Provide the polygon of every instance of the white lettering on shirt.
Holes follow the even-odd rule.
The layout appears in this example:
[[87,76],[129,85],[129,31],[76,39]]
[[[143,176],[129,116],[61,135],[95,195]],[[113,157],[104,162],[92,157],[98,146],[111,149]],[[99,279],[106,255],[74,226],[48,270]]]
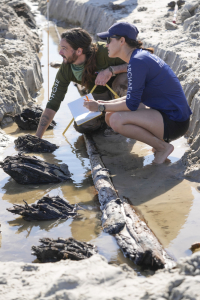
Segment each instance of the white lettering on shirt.
[[132,69],[130,64],[128,64],[127,71],[128,84],[127,95],[126,99],[129,100],[131,96],[130,94],[132,90],[132,77],[133,77],[132,73]]
[[164,66],[165,62],[161,59],[160,58],[153,54],[151,54],[148,50],[148,54],[157,64],[158,62],[158,65],[162,68]]
[[58,86],[60,82],[56,79],[54,85],[52,89],[52,91],[51,95],[50,100],[54,100],[53,99],[55,96],[55,94],[57,91]]

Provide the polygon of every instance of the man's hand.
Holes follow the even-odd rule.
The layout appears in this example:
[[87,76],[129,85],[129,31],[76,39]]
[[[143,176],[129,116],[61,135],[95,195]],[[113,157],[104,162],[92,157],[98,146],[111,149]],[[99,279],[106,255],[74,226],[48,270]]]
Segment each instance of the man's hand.
[[105,86],[112,76],[112,72],[107,68],[107,69],[100,71],[96,78],[95,83],[95,85],[101,85]]
[[98,111],[98,104],[95,100],[89,99],[89,102],[85,97],[83,106],[87,108],[88,110],[93,111]]

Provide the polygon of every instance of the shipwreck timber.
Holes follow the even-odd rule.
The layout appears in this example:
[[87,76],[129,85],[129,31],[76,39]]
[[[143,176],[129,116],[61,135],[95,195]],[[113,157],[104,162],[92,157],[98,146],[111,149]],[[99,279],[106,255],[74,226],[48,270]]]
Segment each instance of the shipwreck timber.
[[111,181],[109,171],[104,165],[99,154],[92,136],[84,134],[85,143],[90,160],[93,180],[95,187],[98,192],[98,196],[102,213],[102,223],[104,231],[114,235],[118,244],[126,257],[127,257],[134,261],[137,265],[141,265],[142,267],[156,270],[162,268],[171,268],[175,265],[175,261],[170,257],[146,223],[142,220],[140,218],[134,209],[127,203],[119,199],[118,195]]

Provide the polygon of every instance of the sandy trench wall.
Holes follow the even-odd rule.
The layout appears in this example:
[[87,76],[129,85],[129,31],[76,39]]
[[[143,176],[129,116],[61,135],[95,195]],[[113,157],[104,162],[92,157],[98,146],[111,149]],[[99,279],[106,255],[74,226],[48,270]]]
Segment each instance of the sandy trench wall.
[[[75,25],[80,26],[88,31],[92,34],[96,34],[98,32],[104,31],[112,25],[117,20],[113,16],[109,14],[102,8],[98,6],[95,6],[90,3],[82,1],[66,0],[49,0],[49,14],[50,18],[56,20],[66,22]],[[39,8],[42,13],[46,15],[46,0],[39,0]]]
[[9,115],[13,115],[21,112],[24,106],[30,105],[36,101],[33,98],[38,90],[40,89],[43,81],[40,62],[37,53],[40,48],[41,43],[36,29],[31,29],[25,24],[23,19],[17,16],[13,8],[13,5],[17,5],[23,1],[11,1],[2,0],[0,8],[0,87],[1,85],[0,94],[0,121],[1,125],[6,125],[13,120],[5,116]]

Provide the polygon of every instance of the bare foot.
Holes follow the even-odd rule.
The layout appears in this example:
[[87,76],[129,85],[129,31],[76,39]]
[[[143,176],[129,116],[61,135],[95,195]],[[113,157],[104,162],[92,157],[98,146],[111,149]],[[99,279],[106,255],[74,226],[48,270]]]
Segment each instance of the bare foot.
[[156,150],[155,154],[155,158],[153,162],[157,164],[162,164],[173,151],[174,150],[174,146],[170,144],[166,143],[165,144],[165,148],[161,151]]

